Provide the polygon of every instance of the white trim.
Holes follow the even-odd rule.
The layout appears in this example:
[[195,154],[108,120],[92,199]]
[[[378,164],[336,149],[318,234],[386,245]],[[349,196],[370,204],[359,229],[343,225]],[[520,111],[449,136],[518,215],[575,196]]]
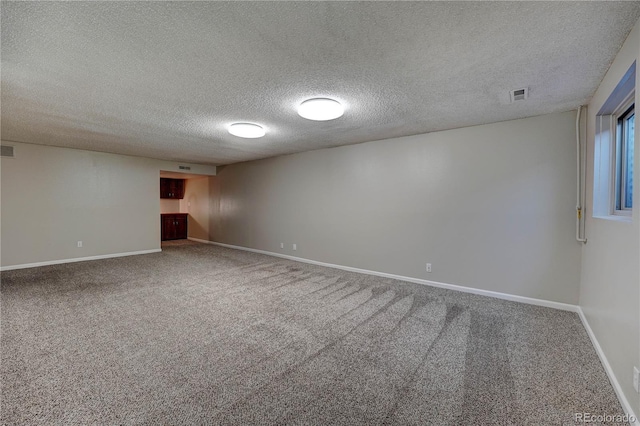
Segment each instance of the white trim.
[[503,293],[438,282],[393,274],[327,263],[273,252],[221,243],[189,237],[188,239],[197,242],[263,254],[311,264],[354,272],[371,275],[389,278],[435,287],[506,300],[547,307],[567,311],[578,312],[578,306],[570,304]]
[[612,214],[610,215],[602,216],[598,216],[594,215],[593,218],[596,219],[606,220],[611,221],[623,223],[627,223],[631,224],[632,222],[632,216],[630,215],[616,215]]
[[75,258],[58,260],[39,262],[26,264],[12,265],[0,267],[0,271],[4,271],[37,267],[59,264],[70,263],[93,260],[121,257],[136,255],[155,253],[161,251],[161,249],[150,249],[152,250],[147,250],[101,255],[91,256],[79,258]]
[[635,417],[635,422],[630,424],[636,426],[640,426],[640,421],[636,416],[619,383],[601,347],[582,310],[579,306],[577,312],[588,335],[595,349],[606,372],[610,382],[626,414]]

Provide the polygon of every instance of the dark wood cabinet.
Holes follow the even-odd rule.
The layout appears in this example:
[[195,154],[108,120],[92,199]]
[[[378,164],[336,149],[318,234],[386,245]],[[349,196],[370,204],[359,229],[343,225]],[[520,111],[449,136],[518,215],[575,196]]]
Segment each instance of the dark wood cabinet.
[[182,199],[184,196],[184,192],[185,184],[184,179],[160,178],[160,198],[178,199]]
[[172,214],[161,214],[161,241],[180,239],[186,239],[187,237],[188,213],[174,213]]

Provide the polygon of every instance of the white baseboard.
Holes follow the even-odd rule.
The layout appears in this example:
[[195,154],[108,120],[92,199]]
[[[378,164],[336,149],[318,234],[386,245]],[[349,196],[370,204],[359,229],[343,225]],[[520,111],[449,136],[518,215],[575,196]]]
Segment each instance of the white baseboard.
[[574,312],[578,312],[578,306],[564,303],[515,295],[468,287],[438,282],[393,274],[333,264],[262,250],[221,243],[189,237],[188,239],[197,242],[263,254],[316,265],[343,270],[405,281],[430,286],[496,298],[506,300],[547,307]]
[[153,253],[160,252],[162,249],[152,249],[150,250],[146,250],[102,255],[90,256],[86,257],[56,260],[33,263],[14,265],[0,267],[0,271],[4,271],[37,267],[59,264],[70,263],[85,261],[120,257]]
[[597,353],[617,396],[625,413],[635,418],[635,422],[631,423],[631,425],[640,426],[640,421],[636,416],[619,383],[598,341],[585,316],[581,308],[578,306],[577,312]]

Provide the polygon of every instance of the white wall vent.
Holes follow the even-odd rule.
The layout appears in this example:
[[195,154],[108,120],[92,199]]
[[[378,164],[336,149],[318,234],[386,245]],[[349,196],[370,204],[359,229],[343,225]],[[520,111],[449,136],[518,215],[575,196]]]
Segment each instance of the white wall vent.
[[528,88],[521,88],[523,89],[518,89],[510,91],[510,98],[512,103],[516,101],[519,101],[524,100],[528,98]]
[[0,145],[0,156],[3,157],[15,158],[14,147],[12,146],[4,145]]

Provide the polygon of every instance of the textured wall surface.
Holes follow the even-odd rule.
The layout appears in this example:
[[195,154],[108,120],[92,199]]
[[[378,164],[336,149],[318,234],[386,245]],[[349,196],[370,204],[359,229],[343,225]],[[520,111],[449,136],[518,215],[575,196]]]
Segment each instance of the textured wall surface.
[[[640,2],[4,2],[2,9],[2,139],[203,163],[229,163],[309,150],[571,110],[588,101],[640,13]],[[312,96],[331,96],[343,102],[347,111],[341,119],[322,123],[303,120],[295,111],[300,101]],[[227,134],[226,126],[233,121],[255,121],[265,125],[268,135],[259,140],[244,140]],[[531,97],[525,102],[509,105],[509,90],[529,87]]]
[[[588,213],[586,225],[588,242],[583,248],[580,293],[580,304],[628,400],[634,409],[636,414],[640,414],[640,398],[632,386],[632,367],[640,365],[640,268],[640,207],[636,201],[631,223],[594,218]],[[640,26],[637,24],[619,53],[589,105],[587,133],[587,208],[591,209],[593,204],[595,116],[633,62],[640,58]],[[640,173],[636,172],[633,198],[640,201]],[[640,149],[635,149],[635,170],[640,172]],[[637,81],[640,76],[636,72],[636,88],[640,86]],[[636,141],[640,140],[640,136],[636,127]],[[636,104],[639,98],[636,91]]]
[[[293,255],[314,260],[518,295],[574,304],[578,301],[580,249],[574,238],[575,196],[575,115],[574,111],[513,121],[316,151],[220,167],[212,185],[211,237],[215,241]],[[425,262],[432,262],[433,273],[425,272]],[[297,251],[292,251],[292,243],[297,243]]]

